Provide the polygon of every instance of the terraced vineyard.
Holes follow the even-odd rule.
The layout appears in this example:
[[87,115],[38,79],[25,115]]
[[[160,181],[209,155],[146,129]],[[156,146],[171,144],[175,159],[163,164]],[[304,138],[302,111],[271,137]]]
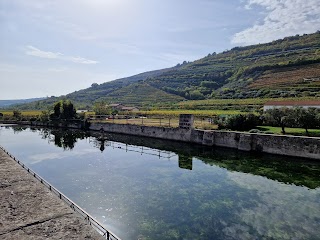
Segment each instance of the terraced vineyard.
[[320,99],[316,97],[290,97],[288,98],[259,98],[237,99],[214,99],[204,100],[190,101],[186,101],[180,102],[176,104],[177,108],[181,109],[200,110],[219,110],[217,109],[226,110],[238,110],[244,111],[257,110],[261,109],[266,102],[271,101],[295,101],[316,100]]
[[284,91],[287,91],[289,95],[293,96],[297,95],[300,90],[300,92],[307,91],[311,91],[307,94],[320,97],[320,63],[305,66],[297,67],[292,67],[281,69],[267,71],[264,73],[256,80],[248,86],[248,88],[255,89],[280,89]]

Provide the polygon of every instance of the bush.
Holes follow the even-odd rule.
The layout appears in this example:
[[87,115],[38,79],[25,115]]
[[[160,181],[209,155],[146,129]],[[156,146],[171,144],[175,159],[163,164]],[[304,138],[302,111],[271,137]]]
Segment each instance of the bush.
[[253,114],[247,114],[245,115],[241,114],[237,114],[239,115],[234,115],[229,117],[224,121],[219,122],[218,125],[219,129],[228,129],[242,131],[247,131],[252,129],[261,124],[262,122],[259,117]]

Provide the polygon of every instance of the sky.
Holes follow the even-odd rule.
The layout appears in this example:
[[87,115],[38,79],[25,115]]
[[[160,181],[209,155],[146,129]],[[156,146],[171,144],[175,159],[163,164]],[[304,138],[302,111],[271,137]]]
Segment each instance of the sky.
[[312,33],[320,30],[320,0],[314,0],[0,0],[0,100],[9,99],[17,99],[65,95],[74,91],[90,87],[92,83],[101,83],[147,71],[171,67],[184,61],[193,61],[214,52],[218,53],[234,47],[262,43],[297,34]]

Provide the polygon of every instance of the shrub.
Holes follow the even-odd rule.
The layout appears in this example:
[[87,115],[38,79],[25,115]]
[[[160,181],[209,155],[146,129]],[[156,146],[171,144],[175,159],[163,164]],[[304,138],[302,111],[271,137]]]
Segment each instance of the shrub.
[[239,115],[235,115],[228,117],[225,121],[221,121],[218,125],[219,129],[223,129],[224,128],[234,130],[243,131],[247,131],[254,128],[262,123],[262,122],[259,117],[253,114],[247,114],[245,115],[241,114],[237,114]]

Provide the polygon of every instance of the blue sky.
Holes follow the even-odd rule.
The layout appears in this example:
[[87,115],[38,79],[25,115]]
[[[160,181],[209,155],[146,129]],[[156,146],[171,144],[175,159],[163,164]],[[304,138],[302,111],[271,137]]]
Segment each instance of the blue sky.
[[151,70],[159,69],[173,66],[184,61],[193,61],[213,52],[220,52],[233,47],[266,42],[295,34],[311,33],[320,30],[320,0],[166,0],[0,0],[0,99],[13,99],[62,95],[88,87],[93,83],[101,83]]

